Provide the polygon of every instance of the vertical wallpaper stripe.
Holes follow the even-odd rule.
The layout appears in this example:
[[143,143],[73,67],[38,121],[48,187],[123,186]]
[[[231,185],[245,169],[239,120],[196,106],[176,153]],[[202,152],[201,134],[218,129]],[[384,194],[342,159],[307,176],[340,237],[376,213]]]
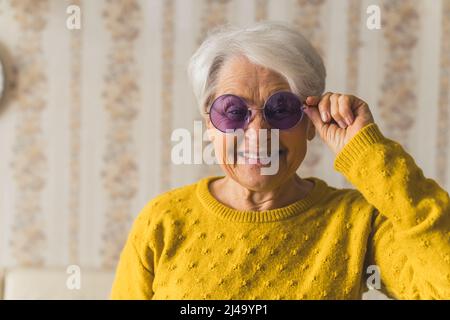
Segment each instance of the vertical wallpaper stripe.
[[[69,249],[69,260],[73,263],[79,263],[79,253],[78,249],[79,245],[80,201],[80,158],[81,136],[81,73],[82,67],[81,63],[82,41],[82,28],[77,30],[72,30],[70,34],[70,48],[71,52],[70,71],[71,76],[70,81],[70,100],[69,104],[70,112],[70,169],[69,202],[68,206],[69,214]],[[81,0],[69,0],[68,5],[78,5],[81,9]],[[85,16],[82,13],[81,19]]]
[[[439,90],[440,56],[441,12],[442,0],[436,0],[432,2],[426,1],[420,1],[418,11],[420,14],[420,26],[417,31],[417,49],[414,50],[413,63],[415,72],[416,86],[415,93],[417,97],[414,124],[408,135],[408,141],[414,142],[408,145],[408,149],[415,158],[418,164],[423,170],[425,176],[436,176],[436,170],[435,163],[438,153],[435,143],[430,143],[430,141],[437,141],[438,105]],[[420,157],[421,154],[426,154],[428,157]],[[429,127],[432,122],[434,127]],[[427,36],[433,33],[433,37]],[[430,106],[437,106],[431,109]],[[422,134],[426,130],[426,135]]]
[[204,1],[202,17],[202,22],[200,34],[198,41],[199,45],[203,41],[206,36],[208,31],[219,25],[225,24],[229,21],[227,16],[229,8],[230,0],[221,0],[217,1],[213,0],[202,0]]
[[361,18],[361,0],[350,0],[349,4],[347,22],[348,23],[347,54],[347,92],[352,93],[357,92],[358,76],[359,56],[361,44],[360,36]]
[[325,0],[297,0],[295,8],[296,12],[293,23],[298,29],[313,45],[322,57],[325,58],[325,47],[324,49],[325,38],[323,24],[324,21],[322,20],[324,7],[327,4]]
[[255,10],[255,21],[258,21],[267,20],[268,14],[268,0],[254,0],[256,1]]
[[436,145],[437,150],[438,150],[436,162],[437,171],[437,180],[444,186],[448,181],[448,163],[450,143],[450,118],[449,114],[450,102],[450,31],[450,0],[443,0],[442,5],[442,28],[441,33],[440,72],[440,88],[438,108],[437,140]]
[[386,0],[383,3],[382,28],[384,37],[386,42],[386,59],[384,67],[384,77],[381,85],[382,97],[379,102],[380,114],[387,130],[385,134],[407,146],[408,146],[408,135],[413,125],[417,110],[416,81],[413,62],[414,53],[417,46],[419,22],[418,1]]
[[[326,4],[325,0],[297,0],[295,10],[296,13],[293,22],[294,26],[307,38],[321,55],[324,60],[326,59],[324,46],[325,38],[322,22],[322,17],[324,5]],[[306,159],[304,160],[300,169],[305,176],[313,176],[322,159],[323,145],[318,136],[316,136],[313,140],[308,142]]]
[[82,167],[80,181],[81,188],[80,193],[80,237],[79,242],[80,264],[92,267],[102,266],[103,257],[99,253],[103,245],[103,236],[109,195],[105,190],[103,180],[100,175],[104,167],[104,156],[107,143],[107,133],[108,113],[105,109],[105,101],[102,94],[105,89],[105,78],[108,66],[108,55],[111,49],[111,36],[107,29],[103,16],[105,1],[83,1],[83,51],[82,56],[84,67],[81,75],[81,106],[82,110],[81,117],[82,124],[81,137],[80,162]]
[[174,20],[175,11],[174,0],[163,1],[163,14],[162,37],[162,54],[161,58],[162,70],[162,89],[161,93],[162,107],[163,111],[161,115],[162,130],[160,140],[161,160],[160,183],[162,191],[168,190],[171,186],[171,149],[168,143],[170,140],[172,128],[172,115],[173,103],[172,99],[173,91],[173,67],[175,34],[174,30],[175,18]]
[[[49,1],[49,7],[47,23],[42,39],[42,53],[46,58],[46,65],[45,70],[48,77],[47,83],[48,89],[46,107],[42,115],[42,135],[46,148],[48,170],[45,189],[43,191],[41,199],[43,216],[45,220],[46,245],[45,254],[45,263],[49,265],[59,265],[68,259],[68,253],[69,234],[67,229],[69,216],[68,212],[70,175],[70,109],[68,105],[70,98],[70,42],[69,31],[65,26],[65,16],[57,13],[65,11],[66,1]],[[54,39],[60,39],[55,44]],[[60,72],[61,68],[65,72]],[[62,109],[62,105],[67,106]]]
[[138,154],[139,152],[139,175],[140,183],[137,207],[133,213],[135,217],[141,208],[153,197],[162,191],[160,182],[161,160],[161,153],[165,151],[161,149],[161,142],[162,127],[168,124],[163,124],[161,116],[163,112],[163,108],[161,108],[163,95],[161,94],[163,86],[161,79],[163,67],[161,62],[162,54],[161,56],[163,42],[162,37],[163,16],[162,1],[140,1],[141,9],[143,16],[143,22],[140,35],[139,40],[136,44],[136,62],[140,68],[141,73],[140,77],[141,85],[141,109],[136,124],[136,137],[137,141],[144,141],[144,144],[139,143]]
[[107,116],[107,138],[102,175],[105,190],[107,194],[107,211],[105,215],[105,223],[103,232],[102,265],[110,268],[114,267],[119,255],[133,216],[131,212],[132,202],[137,193],[138,177],[139,173],[135,157],[136,150],[132,136],[134,122],[139,113],[140,93],[140,85],[138,81],[138,74],[134,56],[134,43],[139,34],[139,29],[141,25],[141,15],[139,2],[132,0],[110,0],[105,2],[104,18],[106,27],[112,38],[111,46],[107,60],[108,66],[105,78],[103,94]]
[[41,265],[45,263],[45,251],[46,246],[45,227],[41,204],[42,191],[45,187],[48,173],[45,145],[42,136],[41,116],[46,106],[47,80],[45,58],[42,54],[42,32],[46,26],[49,7],[48,0],[29,1],[12,0],[11,3],[20,32],[15,59],[15,68],[17,80],[14,97],[18,103],[17,110],[18,115],[12,163],[16,191],[14,223],[11,244],[12,255],[18,264],[25,265]]

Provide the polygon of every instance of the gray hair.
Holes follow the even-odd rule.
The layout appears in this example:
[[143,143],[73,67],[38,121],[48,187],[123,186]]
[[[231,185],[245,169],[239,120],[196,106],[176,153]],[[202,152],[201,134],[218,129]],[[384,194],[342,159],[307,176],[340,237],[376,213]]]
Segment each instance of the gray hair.
[[296,30],[284,23],[264,21],[256,23],[244,28],[240,28],[229,25],[220,26],[209,33],[207,37],[190,59],[188,69],[188,75],[201,112],[205,112],[215,92],[218,73],[226,60],[237,55],[244,55],[253,63],[272,70],[282,75],[288,83],[292,92],[304,99],[308,96],[322,94],[325,86],[326,71],[321,57],[308,40]]

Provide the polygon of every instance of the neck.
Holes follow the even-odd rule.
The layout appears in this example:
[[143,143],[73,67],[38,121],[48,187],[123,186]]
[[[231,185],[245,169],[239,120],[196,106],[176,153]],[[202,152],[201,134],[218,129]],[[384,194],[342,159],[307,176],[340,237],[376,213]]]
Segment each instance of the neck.
[[246,188],[227,176],[222,179],[214,181],[211,185],[211,192],[217,200],[230,207],[237,210],[248,211],[262,211],[275,209],[284,207],[302,199],[306,196],[313,187],[313,183],[302,178],[295,174],[281,185],[268,191],[254,191]]

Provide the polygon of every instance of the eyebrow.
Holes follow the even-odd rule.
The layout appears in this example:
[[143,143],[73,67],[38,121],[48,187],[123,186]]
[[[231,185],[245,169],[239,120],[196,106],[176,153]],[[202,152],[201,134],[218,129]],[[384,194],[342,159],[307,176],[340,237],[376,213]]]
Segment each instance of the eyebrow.
[[[226,92],[221,94],[214,98],[210,101],[209,106],[213,103],[214,100],[223,95],[230,94],[237,96],[244,100],[247,104],[248,103],[253,101],[242,95],[237,94],[230,91],[226,91]],[[263,104],[261,105],[264,105],[269,98],[276,93],[281,92],[291,92],[290,88],[288,89],[283,89],[280,88],[270,91],[266,98],[263,100]]]

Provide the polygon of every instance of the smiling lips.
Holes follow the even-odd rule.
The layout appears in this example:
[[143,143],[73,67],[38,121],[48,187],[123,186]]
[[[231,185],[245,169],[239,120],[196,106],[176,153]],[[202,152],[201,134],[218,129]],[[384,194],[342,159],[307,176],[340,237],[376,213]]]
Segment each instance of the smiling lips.
[[[266,151],[268,150],[259,150],[260,154],[244,151],[238,152],[238,157],[245,159],[245,164],[260,165],[266,165],[270,163],[272,159],[272,153],[270,156],[266,156],[271,153]],[[279,156],[281,156],[285,154],[284,150],[280,149],[278,152]]]

